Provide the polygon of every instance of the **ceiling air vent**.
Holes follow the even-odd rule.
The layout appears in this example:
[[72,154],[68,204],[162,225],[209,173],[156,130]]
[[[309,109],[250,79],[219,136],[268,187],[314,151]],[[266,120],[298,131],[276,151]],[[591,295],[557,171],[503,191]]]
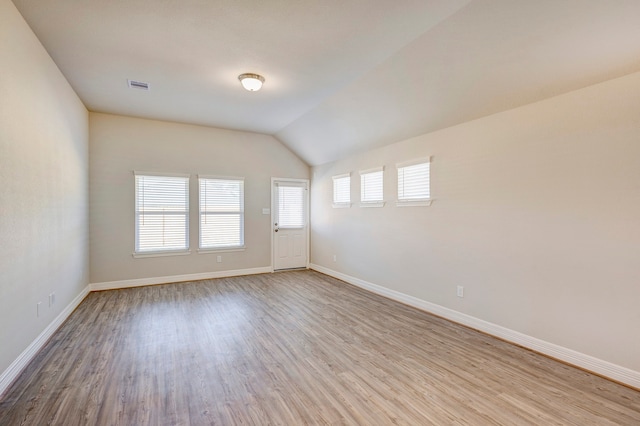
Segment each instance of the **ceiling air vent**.
[[128,85],[129,87],[134,89],[149,90],[149,83],[132,80],[126,80],[128,81]]

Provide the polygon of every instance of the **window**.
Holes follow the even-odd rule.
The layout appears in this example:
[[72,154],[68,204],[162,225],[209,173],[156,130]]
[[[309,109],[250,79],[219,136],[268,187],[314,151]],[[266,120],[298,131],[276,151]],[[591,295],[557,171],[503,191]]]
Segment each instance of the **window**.
[[278,195],[278,228],[285,228],[298,229],[305,227],[305,214],[304,207],[305,187],[301,186],[291,186],[277,185]]
[[361,207],[380,207],[384,206],[383,199],[383,167],[372,169],[360,172],[361,182]]
[[240,178],[213,178],[199,177],[199,184],[200,243],[199,249],[231,249],[244,247],[244,180]]
[[341,175],[333,176],[333,208],[350,207],[350,173]]
[[409,206],[430,205],[431,201],[430,194],[430,159],[427,158],[404,163],[397,165],[398,171],[398,206]]
[[135,254],[141,254],[181,252],[188,253],[189,244],[188,235],[189,193],[189,175],[181,175],[163,176],[135,172],[135,222]]

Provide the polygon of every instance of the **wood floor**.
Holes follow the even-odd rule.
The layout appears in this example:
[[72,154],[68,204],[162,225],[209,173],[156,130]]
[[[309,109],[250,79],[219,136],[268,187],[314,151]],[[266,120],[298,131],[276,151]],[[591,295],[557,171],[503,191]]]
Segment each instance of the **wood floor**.
[[0,425],[302,425],[306,424],[409,425],[640,425],[640,393],[496,339],[367,292],[313,271],[289,272],[91,293],[58,331],[0,401]]

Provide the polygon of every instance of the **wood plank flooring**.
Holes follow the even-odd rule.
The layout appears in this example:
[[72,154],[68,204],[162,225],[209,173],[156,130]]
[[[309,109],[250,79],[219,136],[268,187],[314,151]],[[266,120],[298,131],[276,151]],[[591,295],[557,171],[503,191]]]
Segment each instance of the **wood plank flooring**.
[[373,294],[313,271],[297,271],[91,293],[57,332],[0,401],[0,425],[344,425],[640,425],[640,392],[633,390],[496,339]]

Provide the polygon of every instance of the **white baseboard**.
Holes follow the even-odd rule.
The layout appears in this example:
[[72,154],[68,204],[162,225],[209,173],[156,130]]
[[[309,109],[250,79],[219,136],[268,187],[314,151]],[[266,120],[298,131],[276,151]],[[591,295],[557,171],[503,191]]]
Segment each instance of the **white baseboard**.
[[84,299],[90,291],[97,291],[151,285],[168,283],[216,278],[220,278],[273,272],[272,268],[269,266],[248,269],[212,272],[193,274],[147,278],[89,284],[45,329],[17,358],[0,376],[0,396],[4,395],[3,394],[60,326]]
[[444,318],[546,355],[553,358],[592,372],[640,390],[640,372],[635,371],[546,341],[491,323],[469,315],[378,285],[330,269],[316,264],[311,264],[309,268],[372,292]]
[[1,397],[4,393],[47,342],[60,326],[84,299],[90,293],[90,287],[86,286],[64,309],[16,359],[12,363],[0,376],[0,395]]
[[99,291],[135,287],[170,283],[218,278],[223,278],[236,276],[249,275],[274,272],[271,266],[261,267],[237,270],[231,270],[170,276],[146,278],[96,283],[90,284],[90,291]]

